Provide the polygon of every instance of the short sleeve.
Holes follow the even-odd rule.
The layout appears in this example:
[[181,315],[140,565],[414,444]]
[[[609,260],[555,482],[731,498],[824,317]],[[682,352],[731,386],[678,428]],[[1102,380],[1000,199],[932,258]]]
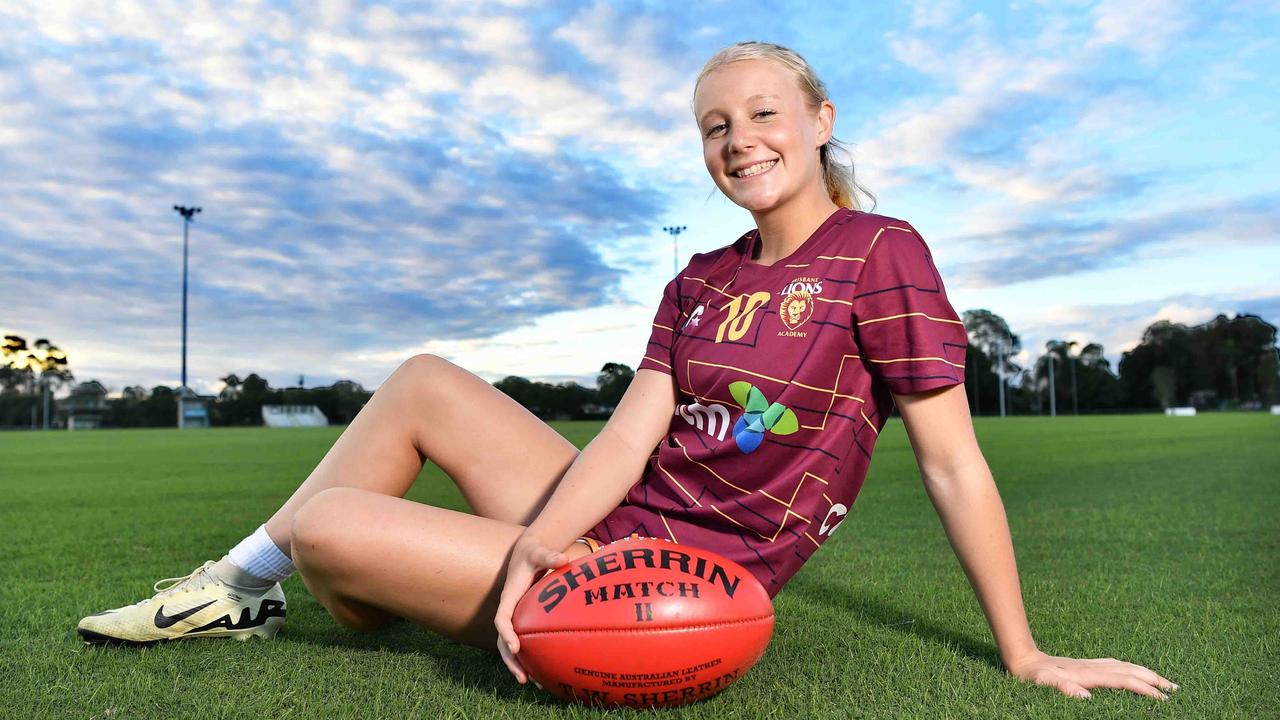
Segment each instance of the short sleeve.
[[681,317],[681,305],[679,295],[680,276],[676,276],[665,286],[660,304],[653,320],[650,337],[643,358],[636,369],[654,369],[672,375],[673,358],[672,349],[677,325]]
[[923,238],[906,223],[894,223],[882,231],[869,251],[857,283],[852,305],[854,336],[865,366],[895,394],[909,394],[964,382],[964,366],[968,341],[965,328],[946,295],[943,283]]

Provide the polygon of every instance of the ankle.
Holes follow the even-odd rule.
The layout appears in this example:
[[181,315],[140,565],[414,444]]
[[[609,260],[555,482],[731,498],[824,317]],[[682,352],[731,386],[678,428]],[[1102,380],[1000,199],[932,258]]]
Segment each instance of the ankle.
[[230,550],[227,558],[231,564],[260,579],[278,583],[289,577],[295,570],[293,562],[269,535],[264,524]]
[[261,592],[275,585],[276,581],[254,575],[235,564],[228,555],[225,555],[209,569],[210,573],[226,584],[238,589],[255,592]]

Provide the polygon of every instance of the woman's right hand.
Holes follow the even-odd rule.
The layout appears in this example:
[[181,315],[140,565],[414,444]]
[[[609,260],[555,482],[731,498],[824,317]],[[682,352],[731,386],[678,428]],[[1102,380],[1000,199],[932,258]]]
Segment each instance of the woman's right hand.
[[520,683],[526,683],[527,673],[516,657],[520,650],[519,639],[513,629],[512,618],[518,602],[545,570],[559,567],[567,563],[568,559],[564,552],[546,547],[541,540],[523,533],[514,545],[508,565],[505,582],[494,620],[498,635],[497,644],[499,652],[506,666]]

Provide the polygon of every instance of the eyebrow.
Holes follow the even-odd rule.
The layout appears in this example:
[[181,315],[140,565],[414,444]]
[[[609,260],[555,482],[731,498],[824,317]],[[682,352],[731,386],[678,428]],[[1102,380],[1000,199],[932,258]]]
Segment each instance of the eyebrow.
[[[771,94],[757,94],[745,99],[749,102],[759,99],[780,99],[779,96]],[[699,119],[699,123],[705,122],[707,116],[718,111],[714,108],[705,112]]]

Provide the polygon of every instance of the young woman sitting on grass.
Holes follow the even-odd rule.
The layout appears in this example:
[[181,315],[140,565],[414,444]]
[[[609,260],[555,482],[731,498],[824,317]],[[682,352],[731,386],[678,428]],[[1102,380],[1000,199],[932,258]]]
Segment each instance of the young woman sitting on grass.
[[[695,82],[693,108],[708,173],[724,195],[751,213],[757,227],[723,248],[698,255],[666,286],[638,372],[610,420],[582,452],[489,383],[437,356],[411,357],[389,377],[308,477],[275,514],[219,561],[210,561],[135,605],[83,618],[77,629],[87,641],[148,643],[189,637],[272,637],[285,620],[285,600],[279,584],[297,568],[308,590],[347,628],[375,630],[398,616],[459,641],[497,650],[519,682],[527,681],[510,621],[515,603],[542,571],[565,564],[612,540],[638,534],[714,550],[747,567],[774,596],[845,518],[865,478],[876,438],[897,405],[929,495],[991,627],[1004,666],[1015,676],[1081,698],[1097,687],[1120,688],[1159,699],[1176,685],[1145,667],[1117,660],[1056,657],[1039,650],[1028,629],[1004,508],[974,435],[963,385],[966,336],[921,236],[905,221],[858,211],[851,169],[837,162],[833,103],[806,61],[787,49],[767,43],[740,43],[714,55]],[[429,458],[454,480],[475,515],[402,499]]]

